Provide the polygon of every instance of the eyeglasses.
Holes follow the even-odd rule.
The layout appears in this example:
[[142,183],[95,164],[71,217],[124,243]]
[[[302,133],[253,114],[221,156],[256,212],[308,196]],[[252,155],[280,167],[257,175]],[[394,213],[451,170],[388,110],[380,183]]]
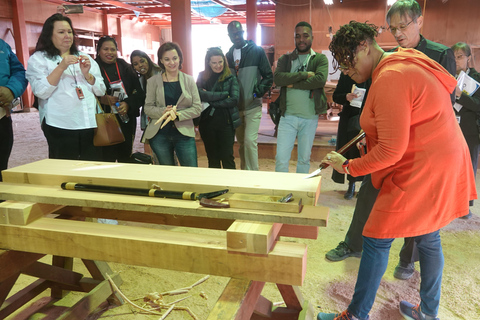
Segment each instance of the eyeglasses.
[[397,30],[400,30],[401,32],[405,31],[410,24],[416,20],[412,20],[405,25],[401,25],[397,28],[398,27],[389,27],[389,29],[392,34],[396,34]]

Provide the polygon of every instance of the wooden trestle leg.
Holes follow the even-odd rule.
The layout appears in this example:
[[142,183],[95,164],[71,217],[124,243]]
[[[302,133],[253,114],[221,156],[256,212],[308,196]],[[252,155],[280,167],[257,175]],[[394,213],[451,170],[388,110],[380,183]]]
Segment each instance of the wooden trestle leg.
[[[101,304],[111,298],[116,299],[116,303],[123,303],[122,299],[117,297],[105,275],[109,274],[118,286],[122,285],[122,280],[119,275],[112,272],[107,263],[98,261],[82,260],[93,277],[85,277],[79,273],[72,271],[73,258],[56,257],[52,258],[52,265],[47,264],[37,261],[45,255],[15,251],[1,251],[0,256],[0,320],[5,318],[26,304],[47,289],[51,289],[51,302],[63,298],[65,291],[78,291],[87,293],[81,300],[63,313],[61,319],[84,319]],[[7,299],[7,297],[21,273],[40,278]]]

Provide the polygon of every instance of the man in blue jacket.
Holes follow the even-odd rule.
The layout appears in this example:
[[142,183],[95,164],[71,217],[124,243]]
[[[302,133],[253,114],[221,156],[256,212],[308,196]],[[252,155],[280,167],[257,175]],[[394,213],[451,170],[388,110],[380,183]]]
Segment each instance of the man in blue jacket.
[[12,120],[10,116],[10,111],[12,107],[12,101],[22,95],[26,88],[28,83],[25,77],[25,69],[16,56],[12,51],[11,47],[4,41],[0,39],[0,181],[3,181],[1,171],[7,169],[8,165],[8,161],[13,145],[13,135]]
[[258,150],[257,143],[258,133],[262,111],[262,96],[269,90],[273,83],[273,74],[264,50],[253,42],[244,40],[243,36],[244,32],[241,23],[237,21],[233,21],[228,24],[228,33],[233,45],[227,53],[226,56],[228,64],[232,72],[238,79],[240,90],[240,97],[238,107],[242,123],[236,130],[236,137],[239,144],[239,151],[242,170],[258,170]]

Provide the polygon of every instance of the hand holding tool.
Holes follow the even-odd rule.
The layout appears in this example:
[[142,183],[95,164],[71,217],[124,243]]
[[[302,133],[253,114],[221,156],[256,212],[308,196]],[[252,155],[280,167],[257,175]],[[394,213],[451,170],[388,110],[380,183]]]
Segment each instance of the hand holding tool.
[[[355,137],[337,151],[337,153],[344,155],[344,154],[359,142],[365,137],[365,133],[362,129]],[[321,163],[323,164],[320,164],[319,168],[310,174],[303,178],[306,179],[314,177],[321,175],[320,174],[322,169],[327,168],[329,165],[325,163]]]

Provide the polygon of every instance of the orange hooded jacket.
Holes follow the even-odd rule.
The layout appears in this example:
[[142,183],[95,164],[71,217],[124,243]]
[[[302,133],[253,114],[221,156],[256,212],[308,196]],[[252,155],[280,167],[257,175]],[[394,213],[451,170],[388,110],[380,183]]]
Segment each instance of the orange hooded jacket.
[[380,190],[378,197],[363,231],[364,236],[375,238],[390,238],[409,237],[431,233],[443,227],[456,218],[468,214],[468,201],[477,197],[469,152],[464,138],[457,122],[451,105],[450,94],[456,86],[456,81],[442,66],[419,51],[412,49],[400,49],[382,60],[373,72],[370,90],[360,121],[361,126],[366,135],[368,153],[364,157],[353,160],[348,167],[352,175],[359,176],[371,173],[373,185]]

